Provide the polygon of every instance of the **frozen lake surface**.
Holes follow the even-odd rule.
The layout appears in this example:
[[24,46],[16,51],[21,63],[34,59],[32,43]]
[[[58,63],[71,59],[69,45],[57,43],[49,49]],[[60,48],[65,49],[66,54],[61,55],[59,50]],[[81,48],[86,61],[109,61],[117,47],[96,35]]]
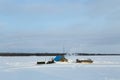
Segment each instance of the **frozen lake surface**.
[[[36,65],[36,62],[39,61],[47,61],[54,57],[54,56],[52,57],[0,57],[0,79],[3,80],[41,80],[39,79],[46,80],[120,80],[120,75],[119,77],[120,71],[120,56],[75,56],[71,57],[67,56],[65,57],[69,59],[69,63],[59,63],[42,65]],[[91,59],[95,62],[91,64],[76,64],[75,61],[77,59],[87,59],[89,58]]]

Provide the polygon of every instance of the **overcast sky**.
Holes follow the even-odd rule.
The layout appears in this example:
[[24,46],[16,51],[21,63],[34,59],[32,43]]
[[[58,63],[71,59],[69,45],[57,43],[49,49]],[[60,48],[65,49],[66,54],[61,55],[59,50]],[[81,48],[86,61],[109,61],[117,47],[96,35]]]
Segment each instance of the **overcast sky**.
[[120,53],[120,0],[0,0],[0,52],[62,52],[63,45],[65,48],[66,52],[83,52],[110,53]]

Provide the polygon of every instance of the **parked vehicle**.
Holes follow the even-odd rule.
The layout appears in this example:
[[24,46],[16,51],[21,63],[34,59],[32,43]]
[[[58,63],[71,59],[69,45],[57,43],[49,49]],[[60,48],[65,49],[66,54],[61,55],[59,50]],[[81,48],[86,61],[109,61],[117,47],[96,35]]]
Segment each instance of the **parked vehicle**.
[[46,64],[50,64],[55,63],[53,59],[52,60],[47,62]]
[[44,60],[43,62],[37,62],[37,64],[45,64]]
[[93,63],[93,60],[89,59],[83,60],[76,59],[76,63]]

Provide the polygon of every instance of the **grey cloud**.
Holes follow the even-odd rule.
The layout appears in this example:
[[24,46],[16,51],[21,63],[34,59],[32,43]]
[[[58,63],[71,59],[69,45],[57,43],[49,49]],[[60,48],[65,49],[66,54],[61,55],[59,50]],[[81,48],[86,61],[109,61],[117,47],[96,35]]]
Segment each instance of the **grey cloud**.
[[119,7],[120,1],[118,0],[113,0],[115,1],[111,0],[99,0],[101,1],[97,0],[93,2],[94,3],[89,4],[88,8],[89,7],[88,9],[91,11],[92,15],[99,15],[97,16],[104,15],[102,16],[107,15],[108,15],[118,9],[120,9],[120,5]]
[[[42,13],[48,13],[49,11],[49,15],[51,13],[62,13],[70,11],[71,12],[76,12],[81,14],[81,13],[88,16],[95,17],[93,16],[97,17],[98,15],[98,17],[102,15],[103,16],[101,17],[106,16],[114,12],[115,11],[120,9],[119,2],[120,4],[120,1],[118,0],[112,1],[114,0],[92,0],[92,2],[86,3],[84,4],[80,2],[69,2],[64,4],[64,2],[60,4],[53,4],[52,2],[50,3],[45,3],[47,4],[38,2],[34,3],[36,2],[32,3],[29,3],[29,0],[27,3],[23,4],[18,4],[17,2],[17,5],[14,1],[8,2],[2,2],[0,5],[0,10],[1,12],[18,13],[40,13],[44,12]],[[82,12],[81,10],[82,8]]]
[[13,3],[6,2],[2,3],[0,3],[0,12],[6,13],[10,12],[9,13],[17,14],[15,13],[25,13],[23,14],[27,13],[30,14],[35,13],[33,14],[37,13],[36,14],[42,13],[46,13],[46,15],[49,11],[49,14],[53,13],[51,14],[58,13],[63,13],[67,11],[72,11],[77,10],[81,8],[80,6],[82,5],[78,4],[74,4],[70,3],[66,4],[60,4],[62,5],[50,3],[43,4],[39,2],[37,3],[33,3],[19,4],[17,2],[17,5],[14,1]]
[[[22,48],[24,45],[24,49],[30,51],[31,48],[39,51],[38,49],[45,51],[45,49],[49,48],[48,52],[49,51],[61,50],[59,49],[63,44],[69,49],[73,47],[80,47],[82,52],[112,52],[119,53],[120,41],[120,26],[119,28],[120,22],[119,24],[120,18],[120,7],[119,5],[120,1],[118,0],[95,0],[91,3],[85,4],[75,6],[71,11],[74,9],[78,10],[82,7],[84,9],[86,9],[82,12],[87,19],[86,19],[81,22],[79,21],[72,25],[71,24],[67,26],[64,28],[54,27],[48,30],[46,30],[41,33],[36,31],[36,33],[32,32],[32,33],[28,31],[27,33],[11,34],[2,37],[1,39],[5,39],[6,40],[1,43],[1,49],[4,45],[4,48],[8,46],[9,46],[9,49],[23,50]],[[12,5],[17,7],[14,7],[16,8],[10,7],[8,4],[7,9],[9,6],[10,10],[16,11],[14,10],[31,12],[33,11],[35,12],[39,11],[39,10],[44,12],[49,11],[57,12],[56,11],[61,12],[62,10],[60,9],[66,10],[71,9],[71,4],[63,5],[65,6],[61,7],[58,5],[48,5],[30,4],[26,5],[22,4],[24,5]],[[72,4],[73,7],[76,4]]]

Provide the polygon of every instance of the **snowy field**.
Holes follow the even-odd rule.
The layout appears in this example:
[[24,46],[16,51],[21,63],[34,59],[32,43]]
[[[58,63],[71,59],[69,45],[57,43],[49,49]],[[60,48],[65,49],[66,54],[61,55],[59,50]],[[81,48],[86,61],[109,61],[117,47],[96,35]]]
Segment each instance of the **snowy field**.
[[[120,56],[72,56],[74,57],[67,56],[65,57],[69,59],[69,63],[63,62],[65,63],[62,63],[58,62],[54,64],[36,65],[36,62],[39,61],[47,61],[54,57],[54,56],[52,57],[0,57],[0,80],[120,80]],[[95,63],[89,64],[74,63],[77,58],[80,59],[87,59],[89,58],[93,60],[94,62]]]

